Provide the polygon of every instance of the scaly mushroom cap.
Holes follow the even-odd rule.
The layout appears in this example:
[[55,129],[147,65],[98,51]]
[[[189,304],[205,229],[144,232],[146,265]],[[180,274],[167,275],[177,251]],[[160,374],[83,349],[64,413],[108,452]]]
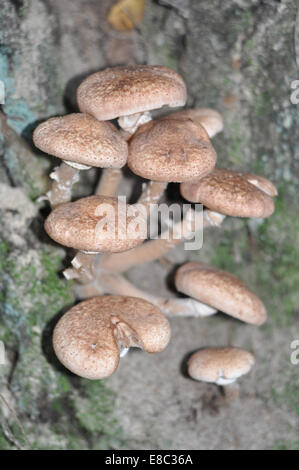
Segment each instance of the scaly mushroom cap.
[[[45,229],[47,233],[53,240],[62,245],[79,250],[90,252],[120,252],[128,250],[142,243],[146,236],[146,221],[143,225],[145,230],[142,229],[142,225],[136,228],[135,220],[136,215],[130,206],[114,197],[96,196],[89,196],[81,199],[75,202],[61,204],[54,209],[47,218],[45,222]],[[139,219],[141,222],[142,213]]]
[[232,274],[203,263],[195,262],[189,262],[180,267],[177,271],[175,277],[175,284],[178,291],[196,299],[244,322],[256,325],[261,325],[266,321],[267,313],[264,305],[261,300],[244,285],[242,281]]
[[206,132],[203,127],[189,120],[177,120],[157,119],[141,126],[133,136],[130,141],[129,146],[128,166],[134,173],[144,178],[156,181],[169,182],[178,182],[195,181],[211,172],[215,165],[217,156],[215,151]]
[[143,299],[124,296],[117,296],[111,295],[91,298],[78,304],[69,310],[59,321],[54,329],[53,342],[55,353],[64,366],[79,376],[91,379],[102,379],[114,373],[118,365],[120,350],[131,346],[141,348],[150,353],[157,353],[166,348],[170,339],[170,329],[168,321],[162,314],[159,309]]
[[207,348],[198,351],[191,356],[188,362],[188,372],[190,376],[196,380],[213,383],[220,385],[226,385],[232,383],[241,376],[246,374],[250,371],[254,364],[255,360],[252,354],[244,350],[233,347],[227,347],[223,348]]
[[220,114],[215,110],[208,108],[197,108],[193,109],[188,109],[172,113],[163,117],[163,119],[182,119],[184,120],[189,119],[196,123],[201,125],[205,129],[208,134],[209,138],[213,138],[217,134],[223,130],[223,120]]
[[51,118],[39,125],[35,130],[33,136],[33,140],[36,147],[45,152],[67,161],[89,166],[105,168],[120,168],[124,166],[127,160],[128,152],[128,147],[126,142],[120,133],[111,123],[101,122],[98,121],[88,114],[78,113],[64,116]]
[[274,185],[268,180],[260,176],[249,173],[245,173],[224,169],[218,168],[203,178],[193,184],[181,184],[180,191],[183,197],[189,201],[194,202],[201,203],[211,210],[230,216],[240,217],[263,218],[268,217],[274,212],[274,204],[272,197],[277,196],[277,191]]
[[134,66],[129,66],[109,68],[103,71],[94,73],[85,79],[78,88],[77,95],[77,100],[79,108],[82,112],[86,112],[101,120],[110,120],[119,117],[160,108],[165,105],[172,107],[183,106],[186,101],[186,87],[182,78],[175,71],[163,66],[152,66],[136,65]]

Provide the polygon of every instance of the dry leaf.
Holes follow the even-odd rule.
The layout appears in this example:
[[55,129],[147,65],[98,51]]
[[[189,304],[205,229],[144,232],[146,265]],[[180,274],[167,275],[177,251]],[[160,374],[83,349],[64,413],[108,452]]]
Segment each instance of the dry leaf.
[[115,30],[122,31],[127,31],[133,29],[137,25],[141,23],[143,19],[145,7],[145,0],[120,0],[112,7],[109,13],[108,17],[108,21]]

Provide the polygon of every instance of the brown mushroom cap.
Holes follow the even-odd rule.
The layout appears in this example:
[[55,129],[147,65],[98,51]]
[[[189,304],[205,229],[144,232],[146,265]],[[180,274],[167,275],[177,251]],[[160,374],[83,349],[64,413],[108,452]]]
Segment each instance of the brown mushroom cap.
[[194,202],[200,202],[211,210],[230,216],[240,217],[263,218],[268,217],[274,212],[274,204],[272,197],[277,195],[277,191],[274,185],[267,179],[257,175],[229,170],[216,168],[209,174],[192,185],[183,183],[180,187],[180,191],[183,197],[189,201]]
[[188,109],[172,113],[163,117],[163,119],[190,119],[194,122],[201,125],[205,129],[208,134],[209,138],[213,138],[217,134],[223,130],[223,120],[219,112],[215,110],[208,108],[197,108],[193,109]]
[[45,229],[48,235],[54,240],[62,245],[79,250],[90,252],[120,252],[128,250],[140,244],[147,236],[142,230],[136,231],[136,227],[134,223],[135,214],[132,214],[131,207],[123,202],[118,200],[118,198],[102,196],[89,196],[73,202],[61,204],[54,209],[47,218],[45,222]]
[[266,321],[267,313],[264,305],[261,300],[244,285],[242,281],[232,274],[203,263],[195,262],[189,262],[180,267],[177,271],[175,277],[175,284],[178,291],[196,299],[242,321],[256,325],[261,325]]
[[80,113],[51,118],[39,125],[34,131],[33,138],[35,146],[41,150],[64,160],[89,166],[105,168],[120,168],[124,166],[126,162],[128,154],[128,148],[125,140],[117,129],[110,123],[100,122],[89,115]]
[[216,153],[204,128],[190,120],[159,119],[157,120],[148,122],[140,127],[130,140],[129,147],[128,166],[134,173],[144,178],[156,181],[169,182],[178,182],[195,181],[211,172],[216,164]]
[[111,375],[116,370],[119,360],[120,349],[132,346],[141,348],[150,353],[157,353],[166,348],[170,339],[170,329],[168,321],[162,314],[159,309],[143,299],[131,297],[130,296],[104,296],[91,298],[78,304],[69,310],[59,321],[54,329],[53,342],[55,353],[64,366],[79,376],[91,379],[101,379]]
[[227,347],[223,348],[207,348],[198,351],[191,356],[188,362],[188,372],[190,376],[196,380],[213,383],[220,385],[226,385],[233,382],[241,376],[246,374],[250,371],[254,364],[255,360],[252,354],[239,348],[231,347]]
[[119,117],[160,108],[165,105],[172,107],[183,106],[186,101],[186,87],[184,82],[180,75],[168,68],[163,66],[140,65],[109,68],[103,71],[94,73],[85,79],[78,88],[77,95],[77,99],[79,108],[82,112],[86,112],[101,120],[110,120]]

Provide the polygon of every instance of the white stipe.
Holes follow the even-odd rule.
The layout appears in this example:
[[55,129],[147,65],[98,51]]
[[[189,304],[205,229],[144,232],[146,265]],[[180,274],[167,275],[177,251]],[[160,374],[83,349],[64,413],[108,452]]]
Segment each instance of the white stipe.
[[121,348],[120,351],[120,358],[124,357],[128,352],[129,350],[129,348]]

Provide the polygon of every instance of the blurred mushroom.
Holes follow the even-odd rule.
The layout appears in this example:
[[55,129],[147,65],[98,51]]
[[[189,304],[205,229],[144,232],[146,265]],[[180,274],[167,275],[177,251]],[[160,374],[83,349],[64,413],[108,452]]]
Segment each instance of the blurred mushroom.
[[208,108],[197,108],[193,109],[188,109],[172,113],[165,116],[160,119],[181,119],[185,120],[187,119],[191,120],[195,123],[200,124],[206,131],[209,137],[212,138],[216,135],[223,130],[223,120],[221,115],[215,110]]
[[115,3],[114,3],[110,10],[107,18],[110,25],[114,28],[119,31],[128,31],[139,26],[143,19],[145,8],[145,0],[119,0]]
[[126,164],[128,152],[128,147],[126,142],[119,132],[111,123],[99,122],[91,116],[86,114],[77,113],[61,117],[57,117],[51,118],[39,125],[35,130],[33,136],[34,143],[36,147],[45,152],[55,156],[63,160],[63,164],[50,175],[54,182],[51,190],[47,195],[53,207],[61,203],[70,201],[72,184],[78,180],[78,174],[80,169],[87,169],[91,167],[110,168],[120,168]]
[[244,285],[242,281],[235,276],[227,272],[208,265],[203,263],[195,262],[189,262],[180,267],[177,271],[175,277],[175,285],[178,291],[196,299],[244,322],[256,325],[261,325],[266,321],[267,313],[264,305],[261,300]]
[[184,106],[186,99],[186,87],[184,82],[180,75],[168,68],[163,66],[143,65],[134,65],[109,68],[91,75],[84,80],[79,87],[77,93],[78,106],[82,112],[86,112],[92,115],[101,121],[111,120],[119,117],[119,124],[122,129],[133,134],[138,127],[151,119],[149,111],[160,108],[166,105],[172,107]]
[[156,307],[144,300],[126,296],[103,296],[89,299],[78,304],[70,309],[59,321],[54,329],[53,342],[55,353],[64,366],[74,373],[82,377],[94,380],[107,377],[114,373],[118,366],[120,356],[122,351],[132,347],[138,347],[150,353],[157,353],[163,351],[168,345],[170,338],[170,329],[168,321]]
[[277,195],[277,191],[274,185],[270,181],[263,177],[249,173],[244,173],[231,170],[217,168],[212,172],[199,180],[193,184],[181,183],[180,188],[182,196],[189,201],[194,202],[200,202],[212,211],[225,215],[240,217],[263,218],[268,217],[273,213],[274,209],[273,197]]
[[208,348],[202,349],[196,352],[189,358],[188,365],[188,372],[191,377],[196,380],[216,384],[224,387],[224,390],[226,401],[230,402],[239,397],[239,387],[236,383],[236,380],[250,371],[255,363],[254,356],[250,353],[241,349],[233,347],[225,347],[223,348]]
[[156,202],[169,182],[187,182],[188,185],[193,182],[203,177],[213,170],[215,165],[217,156],[215,151],[206,132],[202,126],[191,121],[192,120],[158,119],[146,124],[140,127],[132,137],[129,143],[128,167],[136,174],[152,181],[145,189],[139,201],[148,206],[152,203]]
[[136,230],[136,225],[131,221],[135,218],[132,214],[132,207],[128,205],[116,198],[100,196],[90,196],[77,201],[61,204],[52,211],[45,221],[45,229],[47,233],[53,240],[62,245],[86,252],[85,256],[81,254],[77,255],[72,262],[76,272],[72,274],[68,269],[65,274],[67,278],[78,277],[78,273],[81,269],[81,274],[87,274],[87,280],[90,276],[91,267],[90,258],[92,259],[95,253],[104,252],[119,252],[131,249],[141,243],[146,236],[146,223],[140,225],[140,230]]

